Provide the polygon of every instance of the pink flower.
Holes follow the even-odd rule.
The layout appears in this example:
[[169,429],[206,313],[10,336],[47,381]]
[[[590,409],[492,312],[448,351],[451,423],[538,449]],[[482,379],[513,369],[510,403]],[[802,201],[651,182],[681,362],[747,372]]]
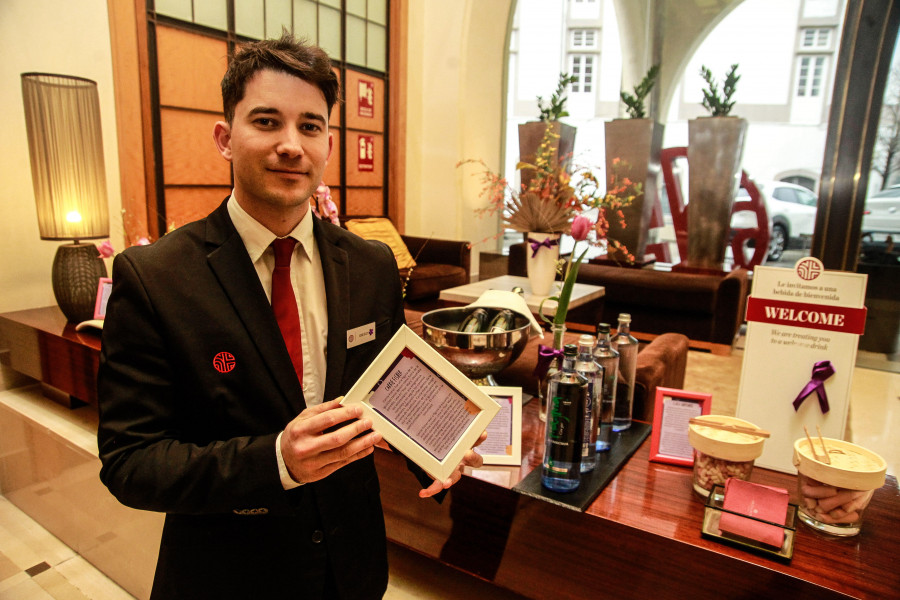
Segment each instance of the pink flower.
[[109,258],[113,257],[116,253],[110,241],[111,240],[106,240],[97,246],[98,252],[102,258]]
[[137,244],[137,245],[142,246],[150,245],[150,240],[146,237],[142,237],[138,239]]
[[577,241],[582,241],[586,239],[593,225],[590,219],[583,215],[578,215],[574,217],[571,227],[571,236]]

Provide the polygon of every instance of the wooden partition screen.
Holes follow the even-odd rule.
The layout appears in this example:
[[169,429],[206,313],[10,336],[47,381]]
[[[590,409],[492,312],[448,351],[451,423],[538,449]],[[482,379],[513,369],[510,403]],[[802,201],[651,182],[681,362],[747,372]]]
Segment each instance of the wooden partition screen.
[[159,24],[155,28],[155,34],[159,103],[159,145],[156,150],[160,156],[162,181],[159,213],[165,216],[165,229],[176,227],[205,216],[230,194],[232,184],[230,166],[219,154],[213,141],[213,125],[223,118],[220,83],[228,62],[228,47],[226,41]]

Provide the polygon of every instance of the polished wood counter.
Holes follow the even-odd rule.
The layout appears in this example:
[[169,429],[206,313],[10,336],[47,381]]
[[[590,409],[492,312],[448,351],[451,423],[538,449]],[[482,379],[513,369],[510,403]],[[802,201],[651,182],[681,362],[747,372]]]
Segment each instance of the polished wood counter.
[[[388,538],[423,554],[531,598],[651,598],[655,600],[689,598],[900,598],[900,573],[895,564],[900,551],[900,496],[897,481],[893,476],[874,494],[859,536],[844,539],[821,535],[798,522],[792,562],[786,564],[700,537],[703,503],[691,490],[691,469],[649,462],[648,439],[584,513],[520,494],[510,489],[540,464],[543,427],[537,416],[536,401],[525,406],[523,421],[523,459],[520,467],[488,467],[471,472],[452,488],[443,504],[417,498],[418,486],[401,455],[378,449],[376,453]],[[7,350],[2,362],[78,399],[96,402],[96,368],[101,340],[95,332],[76,332],[55,307],[0,314],[0,351]],[[795,476],[757,468],[751,481],[788,488],[793,503],[798,501]]]
[[[389,539],[531,598],[673,598],[895,598],[900,597],[900,575],[895,560],[900,554],[900,500],[896,478],[889,476],[885,486],[876,492],[864,516],[861,534],[850,538],[824,537],[798,521],[792,562],[787,564],[700,537],[704,505],[691,489],[691,469],[649,462],[649,438],[584,513],[519,494],[509,489],[540,464],[540,447],[534,441],[544,439],[535,401],[525,406],[523,421],[523,459],[521,467],[494,467],[473,472],[452,488],[444,505],[414,501],[416,488],[401,457],[384,452],[377,455]],[[796,476],[756,468],[751,481],[785,488],[791,492],[791,502],[797,503]]]

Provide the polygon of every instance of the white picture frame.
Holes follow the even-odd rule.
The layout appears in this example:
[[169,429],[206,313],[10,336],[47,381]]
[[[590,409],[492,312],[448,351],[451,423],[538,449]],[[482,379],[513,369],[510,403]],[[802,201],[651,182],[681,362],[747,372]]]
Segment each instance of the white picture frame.
[[482,456],[485,465],[510,465],[517,466],[521,465],[522,388],[510,386],[479,386],[481,390],[497,402],[500,409],[487,427],[488,437],[480,446],[475,447],[475,451]]
[[[498,404],[405,324],[399,329],[341,401],[342,405],[359,404],[363,410],[363,417],[372,420],[374,430],[380,433],[385,441],[414,462],[435,479],[441,481],[448,479],[500,409]],[[465,400],[461,406],[456,400]]]

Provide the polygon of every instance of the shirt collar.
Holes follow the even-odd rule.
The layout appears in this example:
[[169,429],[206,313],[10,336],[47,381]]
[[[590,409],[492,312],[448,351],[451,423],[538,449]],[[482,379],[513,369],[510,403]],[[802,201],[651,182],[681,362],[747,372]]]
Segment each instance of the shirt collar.
[[[247,250],[252,262],[256,263],[277,236],[246,212],[240,205],[232,194],[228,201],[227,208],[231,219]],[[313,255],[314,243],[313,224],[310,215],[312,211],[308,209],[306,215],[289,235],[297,240],[306,253],[307,257],[311,259]]]

